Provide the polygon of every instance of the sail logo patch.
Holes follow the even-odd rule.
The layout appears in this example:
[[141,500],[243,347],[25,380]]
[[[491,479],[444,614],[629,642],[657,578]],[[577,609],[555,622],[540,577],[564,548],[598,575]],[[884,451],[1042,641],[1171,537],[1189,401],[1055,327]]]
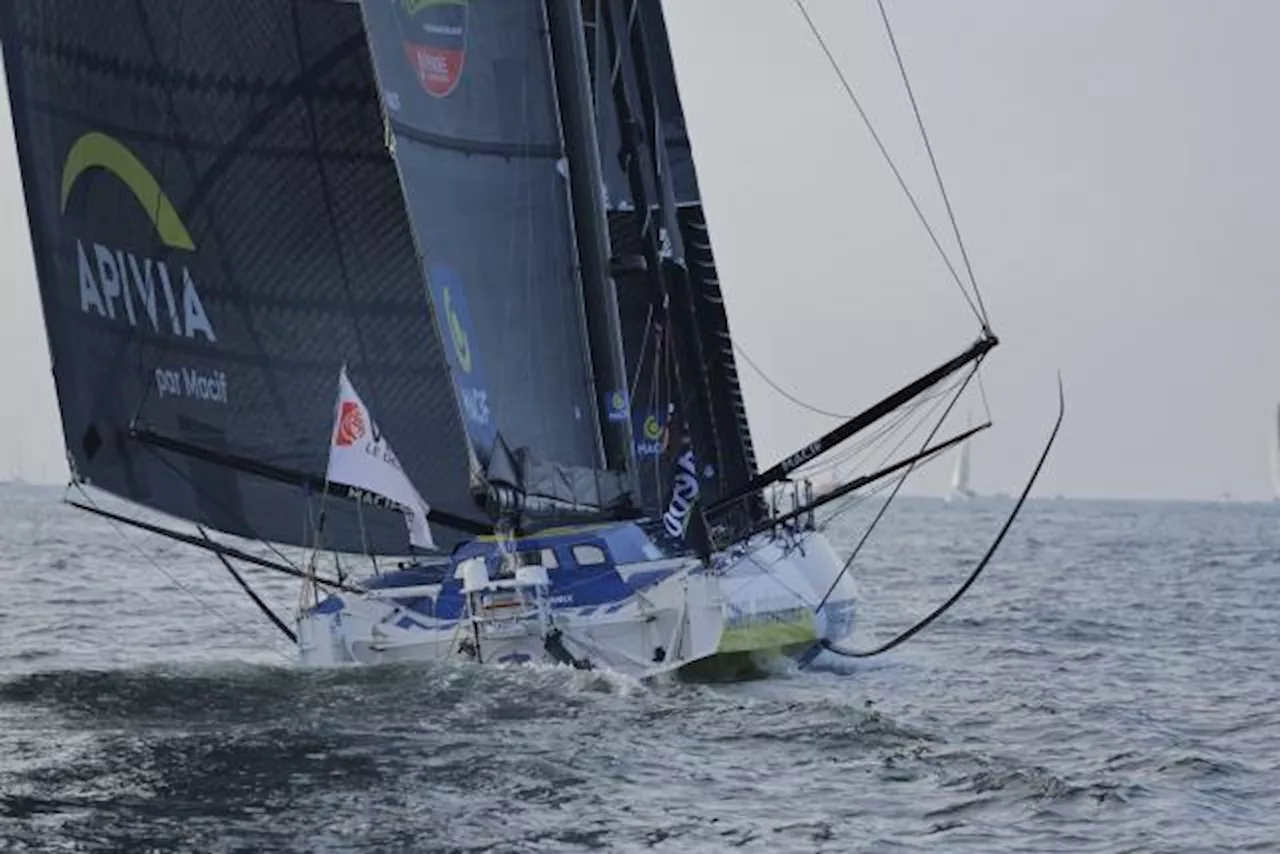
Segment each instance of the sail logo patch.
[[700,495],[700,485],[698,481],[696,460],[692,449],[686,451],[676,460],[676,473],[673,481],[671,499],[662,518],[664,528],[669,535],[675,538],[683,538],[688,528],[693,509]]
[[616,390],[607,393],[607,416],[609,421],[618,422],[625,422],[628,418],[628,412],[627,397],[625,391],[621,390]]
[[449,334],[459,366],[465,373],[471,373],[472,367],[470,340],[465,328],[459,318],[453,304],[452,292],[449,287],[443,285],[442,289],[444,309],[447,319]]
[[402,0],[400,8],[407,23],[403,28],[408,35],[403,44],[406,58],[424,91],[436,98],[446,98],[456,89],[461,79],[465,62],[467,21],[469,0]]
[[[217,343],[217,336],[189,266],[180,262],[183,254],[167,255],[164,259],[141,256],[135,251],[77,237],[74,245],[81,311],[154,332]],[[162,245],[176,253],[193,253],[197,248],[171,200],[153,175],[131,150],[112,137],[93,130],[80,136],[66,153],[61,176],[60,212],[65,216],[77,195],[88,206],[87,188],[76,194],[76,188],[85,184],[92,172],[110,173],[131,192]],[[176,256],[178,264],[170,265]]]
[[366,429],[364,414],[358,402],[347,400],[342,402],[339,414],[337,427],[334,439],[334,444],[339,447],[351,446],[365,435]]
[[442,345],[452,370],[454,384],[468,435],[478,450],[487,452],[497,437],[490,406],[489,395],[481,358],[482,352],[476,341],[475,332],[467,306],[466,289],[461,277],[455,269],[445,264],[434,263],[428,268],[427,275],[433,304],[437,313],[437,324]]
[[635,448],[637,456],[644,457],[650,457],[657,456],[662,453],[664,442],[665,427],[656,414],[649,412],[636,430]]

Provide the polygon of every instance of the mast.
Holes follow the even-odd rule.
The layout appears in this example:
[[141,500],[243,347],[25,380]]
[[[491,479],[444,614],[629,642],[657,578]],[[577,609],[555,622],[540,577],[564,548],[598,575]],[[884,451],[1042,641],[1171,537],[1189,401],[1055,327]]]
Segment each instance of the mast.
[[617,296],[610,270],[610,250],[606,214],[601,193],[604,181],[599,159],[599,148],[585,41],[585,24],[580,3],[560,0],[544,1],[572,202],[572,210],[582,276],[583,297],[597,396],[604,394],[606,416],[601,424],[606,466],[630,473],[631,492],[635,494],[635,462],[630,412],[629,387],[622,345]]
[[670,228],[669,186],[664,194],[660,130],[654,119],[652,93],[642,88],[632,43],[634,15],[625,15],[621,3],[601,3],[599,9],[607,54],[595,60],[609,67],[623,169],[634,206],[639,256],[618,259],[618,264],[644,276],[650,288],[654,324],[663,328],[663,341],[672,353],[670,369],[675,388],[674,409],[665,425],[667,465],[672,469],[670,498],[662,512],[664,526],[673,539],[688,542],[702,557],[710,554],[711,546],[700,499],[704,477],[719,470],[706,464],[718,454],[713,435],[708,435],[710,423],[697,341],[698,330],[687,307],[687,286],[681,291],[680,266],[672,261],[679,251],[679,233]]
[[[652,98],[654,134],[667,213],[667,229],[680,237],[679,254],[680,280],[697,333],[701,381],[716,450],[717,473],[708,483],[707,500],[714,500],[721,492],[754,476],[757,470],[749,423],[739,382],[733,345],[710,234],[703,207],[692,146],[687,127],[662,6],[659,0],[635,0],[634,48],[643,63],[641,79]],[[744,508],[750,518],[759,518],[765,512],[762,503]]]

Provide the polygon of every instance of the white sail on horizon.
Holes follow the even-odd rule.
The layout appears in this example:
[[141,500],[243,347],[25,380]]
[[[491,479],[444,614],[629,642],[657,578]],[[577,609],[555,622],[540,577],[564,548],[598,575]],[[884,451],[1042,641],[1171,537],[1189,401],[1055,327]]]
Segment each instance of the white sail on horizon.
[[404,514],[411,544],[422,549],[434,549],[435,545],[427,520],[429,507],[404,472],[395,454],[377,427],[369,411],[350,382],[344,365],[340,372],[339,387],[326,476],[329,481],[364,490],[396,503]]
[[[966,439],[960,445],[955,465],[953,469],[951,481],[951,498],[973,498],[976,494],[970,484],[970,439]],[[971,419],[966,419],[966,427],[971,426]]]
[[1276,415],[1270,443],[1271,459],[1271,471],[1273,494],[1276,499],[1280,500],[1280,404],[1277,404]]

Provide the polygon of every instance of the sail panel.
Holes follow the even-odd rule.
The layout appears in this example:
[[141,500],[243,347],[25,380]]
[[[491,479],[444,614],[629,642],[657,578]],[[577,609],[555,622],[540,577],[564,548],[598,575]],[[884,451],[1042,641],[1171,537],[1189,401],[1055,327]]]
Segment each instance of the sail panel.
[[495,481],[514,464],[516,487],[526,494],[608,512],[630,500],[622,474],[605,470],[600,425],[607,415],[608,390],[593,387],[567,177],[545,22],[540,3],[391,0],[361,0],[418,251],[423,258],[441,338],[445,341],[458,397],[475,456]]
[[[162,0],[13,0],[0,18],[13,114],[43,305],[67,447],[78,477],[135,502],[234,534],[311,546],[318,504],[302,489],[252,474],[225,459],[247,460],[297,475],[299,482],[323,482],[340,367],[345,361],[410,476],[433,508],[481,523],[485,519],[469,495],[466,442],[390,156],[357,6],[346,3],[237,0],[173,3]],[[407,552],[405,523],[397,512],[328,501],[324,545],[350,551]],[[196,456],[137,440],[134,427],[198,449]],[[438,543],[446,547],[458,538],[433,527]]]

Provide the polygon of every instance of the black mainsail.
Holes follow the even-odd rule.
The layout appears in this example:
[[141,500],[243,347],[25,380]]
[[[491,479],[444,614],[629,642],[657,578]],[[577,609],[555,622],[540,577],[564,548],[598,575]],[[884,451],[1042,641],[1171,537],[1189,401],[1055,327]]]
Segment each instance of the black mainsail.
[[[67,448],[76,478],[146,506],[232,534],[300,545],[313,545],[338,374],[343,362],[430,505],[438,544],[446,546],[463,534],[438,523],[484,531],[488,520],[469,494],[467,443],[454,398],[447,358],[435,332],[394,163],[390,156],[358,6],[340,2],[108,0],[12,0],[0,20],[12,108],[43,307]],[[323,544],[339,550],[406,553],[405,525],[396,512],[329,501]]]

